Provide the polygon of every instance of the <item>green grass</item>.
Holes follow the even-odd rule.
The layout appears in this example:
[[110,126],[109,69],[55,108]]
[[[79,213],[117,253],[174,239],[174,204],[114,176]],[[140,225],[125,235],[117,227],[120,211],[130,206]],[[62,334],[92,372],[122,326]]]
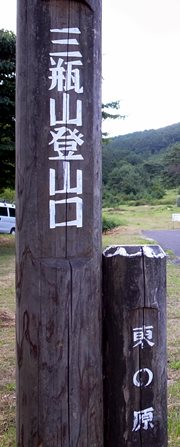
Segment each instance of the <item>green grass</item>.
[[15,442],[16,436],[16,429],[14,423],[14,421],[11,421],[11,425],[9,422],[9,425],[5,431],[3,438],[1,442],[2,442],[1,447],[16,447],[16,440]]
[[171,407],[171,408],[168,415],[168,434],[169,440],[168,445],[172,447],[179,447],[180,445],[180,422],[179,424],[180,418],[180,411],[178,406],[178,408],[174,407],[175,408]]
[[161,199],[159,201],[160,204],[169,205],[173,205],[173,207],[176,203],[176,198],[178,194],[178,193],[177,189],[172,189],[170,190],[166,190],[166,192],[165,196]]
[[15,290],[15,238],[11,236],[0,235],[0,447],[6,447],[15,446],[15,368]]
[[177,381],[168,387],[168,422],[169,442],[169,446],[174,447],[179,447],[180,445],[180,381]]
[[170,363],[170,368],[176,370],[180,370],[180,360],[175,360]]
[[[130,226],[135,229],[141,231],[139,230],[144,230],[149,229],[147,230],[160,229],[173,229],[172,217],[172,213],[176,213],[177,209],[176,205],[161,205],[156,205],[158,206],[149,205],[133,206],[129,207],[124,205],[118,208],[113,209],[113,208],[104,209],[103,211],[106,216],[110,215],[112,219],[113,218],[121,220],[120,222],[124,221],[124,225],[129,227]],[[177,222],[177,228],[180,227]]]

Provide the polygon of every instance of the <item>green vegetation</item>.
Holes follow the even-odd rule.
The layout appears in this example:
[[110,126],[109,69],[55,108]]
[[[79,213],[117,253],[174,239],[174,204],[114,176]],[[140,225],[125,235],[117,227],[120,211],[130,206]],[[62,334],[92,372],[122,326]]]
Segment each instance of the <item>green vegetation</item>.
[[176,370],[180,369],[180,360],[175,361],[177,360],[173,361],[170,363],[170,367],[175,370]]
[[176,195],[180,186],[180,123],[157,130],[151,130],[142,132],[138,132],[113,138],[103,145],[103,206],[107,207],[112,206],[116,207],[120,204],[125,204],[133,201],[136,205],[151,204],[156,204],[158,200],[163,198],[168,190],[173,188],[177,188]]
[[13,236],[0,235],[0,445],[4,447],[16,446],[15,439],[15,273],[15,240]]
[[[120,102],[119,101],[115,101],[113,102],[102,104],[102,118],[103,120],[110,119],[118,119],[116,118],[124,119],[125,117],[125,115],[121,115],[118,113],[116,112],[119,110],[120,106]],[[114,114],[114,110],[116,111]]]
[[15,179],[15,35],[9,31],[0,30],[0,173],[1,171],[0,180],[0,190],[8,187],[14,189]]
[[169,440],[169,444],[167,444],[171,447],[179,447],[180,443],[180,423],[179,425],[180,417],[180,380],[178,383],[176,382],[170,385],[168,389],[168,403],[169,401],[168,410],[168,420]]
[[4,188],[2,192],[0,194],[0,200],[5,199],[7,201],[11,202],[15,202],[15,190],[8,188]]
[[180,142],[174,144],[169,147],[165,153],[163,160],[164,164],[163,177],[164,184],[168,187],[172,188],[173,187],[179,187],[180,183]]
[[102,217],[102,230],[103,232],[107,232],[107,231],[119,226],[127,224],[126,223],[126,221],[120,217],[119,218],[118,214],[109,215],[108,210],[107,212],[103,212]]

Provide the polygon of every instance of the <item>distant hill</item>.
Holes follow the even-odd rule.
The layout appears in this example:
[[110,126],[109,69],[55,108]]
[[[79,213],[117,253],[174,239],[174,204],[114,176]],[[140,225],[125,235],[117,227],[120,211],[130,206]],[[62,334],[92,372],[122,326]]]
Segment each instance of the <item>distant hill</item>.
[[[165,155],[169,153],[171,147],[180,143],[180,123],[179,123],[155,130],[147,130],[140,132],[136,132],[125,135],[118,136],[110,139],[103,144],[103,178],[104,192],[103,197],[113,199],[117,195],[117,200],[122,199],[126,200],[129,198],[140,198],[145,195],[148,197],[152,190],[153,186],[160,191],[164,191],[163,178],[165,170],[166,160]],[[179,151],[180,145],[176,149],[176,164],[179,159]],[[128,174],[131,183],[130,187],[125,188],[124,184],[127,183]],[[138,188],[138,181],[144,186]],[[124,182],[120,181],[120,177],[124,177]],[[137,186],[133,188],[133,181]],[[176,179],[176,184],[179,182]]]
[[117,151],[121,151],[127,149],[132,151],[137,154],[141,154],[144,159],[153,154],[156,154],[168,147],[170,145],[180,141],[180,123],[178,123],[155,130],[154,129],[150,130],[141,131],[119,136],[112,138],[107,145],[107,148],[113,150]]

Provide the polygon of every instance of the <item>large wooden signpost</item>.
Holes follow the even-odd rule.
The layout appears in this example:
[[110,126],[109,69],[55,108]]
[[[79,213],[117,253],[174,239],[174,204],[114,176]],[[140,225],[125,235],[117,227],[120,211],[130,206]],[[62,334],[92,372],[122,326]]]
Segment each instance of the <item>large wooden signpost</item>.
[[101,164],[100,147],[100,130],[101,100],[100,96],[101,68],[100,30],[101,26],[101,0],[18,0],[17,45],[17,116],[16,120],[17,150],[16,167],[17,209],[16,246],[17,260],[16,271],[17,305],[16,321],[17,325],[17,447],[56,447],[99,447],[103,446],[102,433],[101,319],[101,241],[100,196]]

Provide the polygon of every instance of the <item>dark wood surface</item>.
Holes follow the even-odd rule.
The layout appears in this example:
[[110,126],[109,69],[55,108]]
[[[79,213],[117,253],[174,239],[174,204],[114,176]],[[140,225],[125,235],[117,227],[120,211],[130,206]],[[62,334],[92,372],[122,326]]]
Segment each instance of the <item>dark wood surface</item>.
[[147,247],[129,246],[125,247],[110,247],[103,252],[103,327],[104,399],[104,447],[163,447],[167,446],[167,405],[166,388],[167,384],[166,369],[166,261],[164,253],[159,246]]
[[[73,1],[57,0],[19,0],[17,12],[17,58],[16,165],[16,277],[17,299],[16,324],[17,338],[17,447],[99,447],[103,446],[102,409],[101,312],[101,197],[100,191],[101,177],[101,156],[100,149],[101,131],[101,96],[100,92],[101,76],[101,0]],[[49,192],[49,169],[56,169],[56,189],[63,189],[63,163],[48,159],[54,155],[53,147],[48,144],[52,139],[50,121],[50,98],[55,99],[61,110],[63,106],[63,93],[54,89],[50,90],[50,53],[58,50],[51,41],[55,38],[68,38],[64,35],[52,37],[50,29],[77,28],[82,32],[78,36],[78,45],[72,45],[68,51],[81,51],[83,64],[80,73],[80,81],[84,89],[82,95],[70,90],[70,114],[74,116],[78,99],[82,101],[82,125],[76,128],[82,134],[84,142],[77,152],[82,155],[83,159],[70,162],[70,177],[71,187],[75,187],[77,182],[77,170],[82,171],[83,185],[79,198],[83,201],[82,227],[68,226],[67,222],[75,218],[74,205],[68,202],[75,194],[67,192],[50,197]],[[64,227],[50,228],[49,204],[51,199],[65,200],[65,204],[56,217],[66,222]],[[73,131],[76,127],[68,123],[67,127]]]

